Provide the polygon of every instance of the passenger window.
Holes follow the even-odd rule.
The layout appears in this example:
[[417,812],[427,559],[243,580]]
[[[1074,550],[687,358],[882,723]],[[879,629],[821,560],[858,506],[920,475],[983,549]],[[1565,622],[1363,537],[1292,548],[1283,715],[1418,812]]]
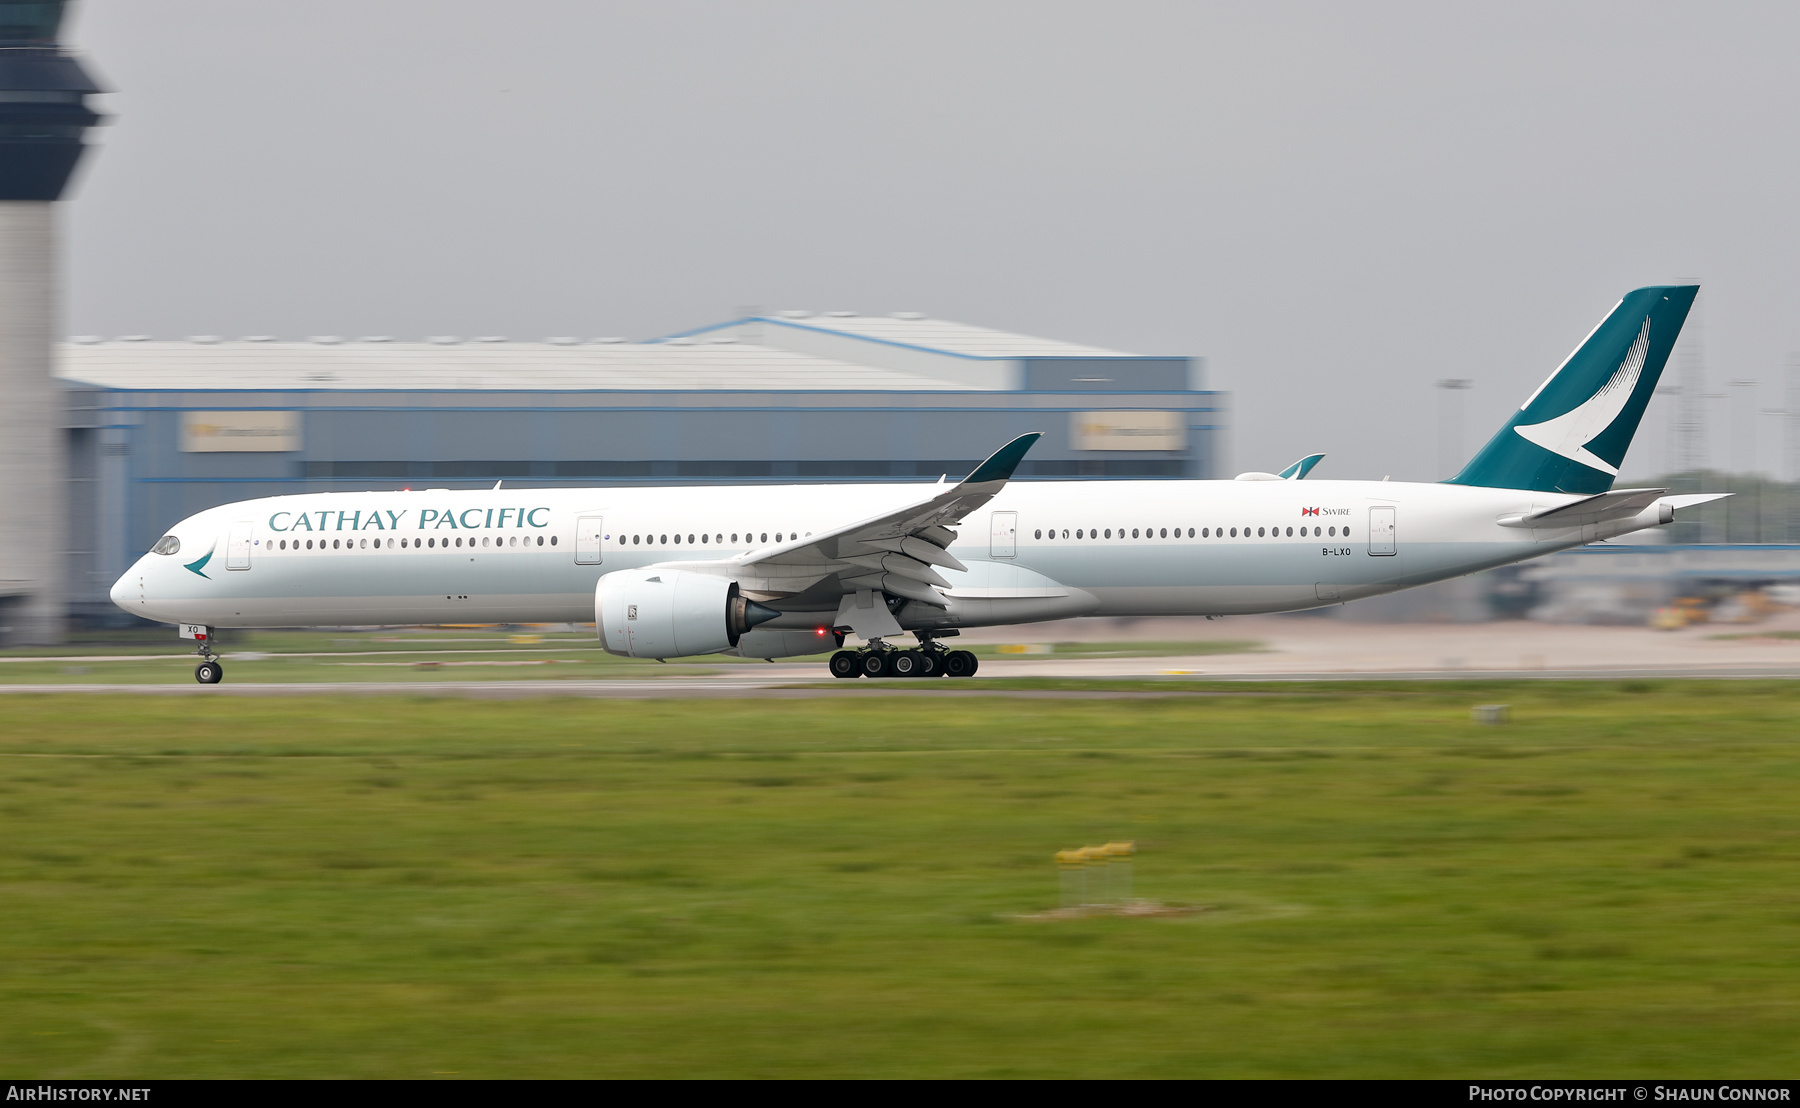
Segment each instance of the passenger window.
[[1210,528],[1201,528],[1201,537],[1210,537]]
[[682,541],[682,536],[678,532],[674,537],[674,545],[680,545]]
[[1286,537],[1293,537],[1293,529],[1291,526],[1286,528]]
[[1042,529],[1038,529],[1034,531],[1034,539],[1041,540],[1043,536]]
[[1139,537],[1139,529],[1132,529],[1131,535],[1134,539]]
[[1329,534],[1331,537],[1335,537],[1337,532],[1337,527],[1333,526],[1329,528]]
[[760,541],[764,543],[768,543],[768,537],[767,533],[762,533]]
[[[550,545],[554,546],[558,544],[558,536],[552,535],[550,538]],[[540,546],[541,544],[541,537],[540,539]]]
[[1265,537],[1265,529],[1260,526],[1257,530],[1258,537]]
[[660,538],[660,544],[665,546],[669,545],[668,535],[661,535]]
[[542,535],[538,536],[535,544],[539,546],[544,546],[544,537]]
[[1075,533],[1075,538],[1079,539],[1083,538],[1083,529],[1078,528]]
[[1166,528],[1160,529],[1159,537],[1165,538],[1168,536],[1168,532]]
[[1238,529],[1234,527],[1230,529],[1230,537],[1238,537]]

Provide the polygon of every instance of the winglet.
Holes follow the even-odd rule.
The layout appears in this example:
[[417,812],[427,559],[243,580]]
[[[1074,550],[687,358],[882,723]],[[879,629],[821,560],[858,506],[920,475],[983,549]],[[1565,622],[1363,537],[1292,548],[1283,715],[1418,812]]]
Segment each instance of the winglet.
[[1010,479],[1026,453],[1042,436],[1042,432],[1033,432],[1018,437],[1000,448],[978,466],[961,484],[968,485],[990,482],[1003,482]]
[[1280,472],[1277,476],[1286,480],[1300,480],[1305,479],[1312,469],[1326,456],[1322,452],[1305,456]]

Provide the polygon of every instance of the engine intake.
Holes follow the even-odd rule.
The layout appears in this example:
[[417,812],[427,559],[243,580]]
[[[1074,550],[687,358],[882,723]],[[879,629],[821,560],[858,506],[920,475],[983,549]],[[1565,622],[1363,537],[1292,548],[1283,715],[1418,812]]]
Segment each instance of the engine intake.
[[595,607],[597,631],[604,649],[613,654],[641,658],[663,658],[718,653],[737,645],[742,635],[782,613],[742,596],[736,581],[701,573],[667,569],[619,570],[602,576],[596,584]]

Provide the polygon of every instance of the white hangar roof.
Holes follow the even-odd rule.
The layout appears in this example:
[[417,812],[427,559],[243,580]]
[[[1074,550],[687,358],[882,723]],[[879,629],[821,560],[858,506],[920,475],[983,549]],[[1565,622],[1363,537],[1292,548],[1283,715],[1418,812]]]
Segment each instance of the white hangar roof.
[[782,390],[877,391],[968,390],[976,386],[903,371],[727,340],[658,343],[570,342],[211,341],[83,340],[61,345],[55,375],[65,380],[116,389],[399,390],[631,390]]
[[846,312],[786,312],[768,316],[752,316],[645,342],[559,338],[518,343],[495,337],[467,339],[448,337],[399,342],[385,338],[282,340],[260,337],[228,340],[202,335],[183,341],[154,340],[143,336],[76,339],[60,347],[56,373],[62,379],[114,389],[696,391],[928,391],[997,390],[1025,388],[1030,359],[1139,360],[1132,354],[907,314],[864,316]]
[[726,328],[754,330],[779,344],[782,331],[812,331],[864,340],[870,343],[905,347],[958,357],[984,359],[1051,358],[1113,358],[1134,356],[1124,352],[1002,331],[928,317],[918,313],[900,313],[884,316],[868,316],[842,311],[820,313],[790,311],[718,325],[688,334],[698,337]]

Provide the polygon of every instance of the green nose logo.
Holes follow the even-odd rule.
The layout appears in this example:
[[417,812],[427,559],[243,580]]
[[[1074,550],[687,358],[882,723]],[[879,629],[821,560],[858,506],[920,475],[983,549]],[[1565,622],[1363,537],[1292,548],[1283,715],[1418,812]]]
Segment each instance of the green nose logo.
[[183,567],[197,575],[210,580],[209,576],[202,571],[216,550],[216,538],[213,546],[202,556],[194,562],[188,563]]

